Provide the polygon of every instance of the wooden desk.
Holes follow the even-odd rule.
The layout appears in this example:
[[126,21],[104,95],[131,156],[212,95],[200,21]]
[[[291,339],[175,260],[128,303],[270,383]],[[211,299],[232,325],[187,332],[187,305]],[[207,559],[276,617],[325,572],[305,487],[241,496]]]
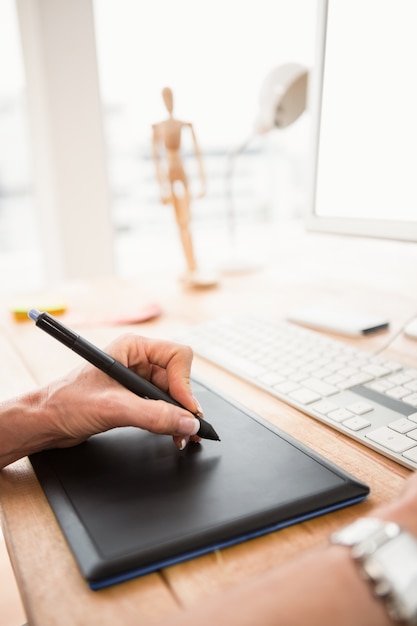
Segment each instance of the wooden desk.
[[[332,530],[366,512],[374,505],[386,501],[399,491],[409,471],[352,441],[209,363],[196,357],[194,367],[195,373],[369,484],[372,493],[368,501],[231,548],[98,592],[90,591],[80,574],[29,463],[25,458],[0,472],[0,493],[3,529],[30,626],[93,624],[102,626],[146,624],[170,615],[184,607],[206,599],[214,592],[255,575],[326,539]],[[223,314],[241,311],[265,312],[284,317],[291,308],[317,299],[382,314],[391,320],[391,333],[349,341],[371,351],[385,343],[417,309],[415,297],[417,281],[417,247],[413,244],[364,240],[315,234],[306,235],[295,227],[277,234],[269,265],[259,272],[225,277],[218,288],[204,291],[186,291],[173,275],[141,275],[129,282],[117,281],[86,286],[81,284],[62,287],[62,293],[70,305],[68,321],[101,347],[126,329],[98,322],[98,309],[113,313],[118,308],[158,301],[165,311],[159,319],[127,329],[152,336],[172,337],[188,324]],[[0,337],[2,359],[0,393],[3,398],[49,380],[79,363],[78,357],[41,333],[31,324],[13,323],[3,307]],[[417,342],[399,335],[386,353],[417,368]]]

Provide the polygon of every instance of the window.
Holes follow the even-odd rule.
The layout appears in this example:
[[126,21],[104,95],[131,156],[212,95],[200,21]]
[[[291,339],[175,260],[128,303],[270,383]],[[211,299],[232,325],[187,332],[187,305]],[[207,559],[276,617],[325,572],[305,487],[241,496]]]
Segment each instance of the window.
[[[283,63],[296,62],[310,66],[314,55],[316,7],[310,0],[261,0],[197,3],[190,0],[156,0],[149,4],[131,0],[92,0],[94,7],[98,60],[104,116],[109,181],[112,195],[112,218],[115,228],[115,248],[119,275],[129,275],[149,253],[163,234],[173,244],[171,260],[182,267],[183,261],[171,207],[161,206],[151,154],[151,125],[167,116],[161,97],[162,88],[169,85],[174,91],[174,115],[192,123],[203,155],[208,184],[206,197],[192,203],[192,220],[199,251],[213,257],[213,238],[217,247],[229,248],[229,223],[237,217],[238,227],[247,225],[252,244],[256,229],[283,215],[298,213],[304,182],[303,163],[308,141],[308,116],[287,130],[255,137],[234,161],[233,175],[227,179],[231,153],[250,137],[257,114],[260,85],[270,70]],[[15,0],[4,0],[0,4],[1,35],[0,40],[0,248],[0,270],[2,274],[2,289],[23,290],[43,286],[43,257],[38,235],[38,213],[35,208],[26,106],[26,89]],[[194,191],[198,191],[195,161],[184,136],[184,158]],[[234,212],[226,195],[228,183],[233,192]],[[154,259],[165,267],[166,255]]]
[[[171,233],[176,244],[177,237],[171,209],[161,205],[151,154],[151,125],[167,117],[160,92],[166,86],[172,87],[174,96],[174,116],[192,122],[203,156],[208,185],[206,197],[192,203],[192,219],[196,239],[204,232],[199,245],[200,253],[206,245],[208,255],[212,254],[209,231],[216,232],[217,244],[223,235],[226,248],[230,208],[226,194],[228,184],[232,185],[234,210],[241,225],[249,222],[253,239],[253,226],[299,210],[301,188],[304,182],[303,161],[308,139],[306,119],[286,130],[253,139],[235,160],[232,182],[227,182],[230,154],[250,137],[258,110],[259,89],[264,78],[275,66],[289,62],[296,62],[309,66],[313,57],[315,40],[316,6],[309,0],[260,0],[247,2],[214,0],[208,4],[187,0],[156,0],[150,4],[129,0],[97,0],[94,4],[100,80],[103,102],[114,222],[117,228],[119,262],[126,250],[130,250],[129,264],[137,251],[147,245],[156,233]],[[183,151],[194,191],[198,191],[194,160],[186,142]]]
[[16,13],[14,0],[3,0],[0,4],[0,22],[1,26],[0,49],[0,142],[0,258],[1,288],[3,292],[18,288],[34,288],[42,281],[39,247],[37,233],[35,210],[32,192],[32,182],[26,112],[25,83]]

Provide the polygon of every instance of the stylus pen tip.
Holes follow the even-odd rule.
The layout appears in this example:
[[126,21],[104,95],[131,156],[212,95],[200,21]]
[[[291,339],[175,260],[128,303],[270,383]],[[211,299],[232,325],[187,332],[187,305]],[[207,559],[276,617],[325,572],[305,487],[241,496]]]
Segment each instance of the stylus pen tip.
[[220,441],[220,439],[218,435],[212,426],[207,421],[203,420],[200,419],[200,428],[197,434],[202,438],[218,441]]

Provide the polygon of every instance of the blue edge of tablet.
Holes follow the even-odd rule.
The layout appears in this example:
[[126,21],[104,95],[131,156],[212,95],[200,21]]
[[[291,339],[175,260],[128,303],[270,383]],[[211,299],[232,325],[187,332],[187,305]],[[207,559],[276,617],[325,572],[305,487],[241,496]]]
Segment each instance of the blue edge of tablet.
[[222,542],[180,554],[173,557],[152,563],[114,576],[106,577],[105,579],[93,581],[88,581],[89,588],[95,591],[127,581],[194,558],[247,541],[296,524],[360,502],[366,499],[368,493],[352,499],[305,514],[266,527],[261,529],[226,540]]

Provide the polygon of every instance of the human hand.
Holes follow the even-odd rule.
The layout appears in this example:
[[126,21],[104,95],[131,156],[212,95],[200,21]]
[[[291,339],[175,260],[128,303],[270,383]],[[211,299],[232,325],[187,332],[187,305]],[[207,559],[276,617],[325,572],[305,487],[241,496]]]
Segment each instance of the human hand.
[[417,472],[413,472],[405,482],[404,487],[396,498],[389,503],[380,507],[373,512],[373,516],[396,522],[402,527],[412,533],[417,537]]
[[193,396],[190,384],[192,353],[190,348],[176,343],[149,339],[131,334],[121,337],[110,344],[105,350],[117,360],[168,393],[188,410],[160,401],[145,399],[137,396],[96,368],[88,364],[51,383],[38,394],[39,407],[44,416],[42,422],[48,429],[48,447],[68,447],[83,441],[93,434],[122,426],[132,426],[162,434],[171,434],[177,446],[183,448],[190,437],[199,442],[199,437],[195,436],[200,424],[190,413],[202,413],[198,403]]

